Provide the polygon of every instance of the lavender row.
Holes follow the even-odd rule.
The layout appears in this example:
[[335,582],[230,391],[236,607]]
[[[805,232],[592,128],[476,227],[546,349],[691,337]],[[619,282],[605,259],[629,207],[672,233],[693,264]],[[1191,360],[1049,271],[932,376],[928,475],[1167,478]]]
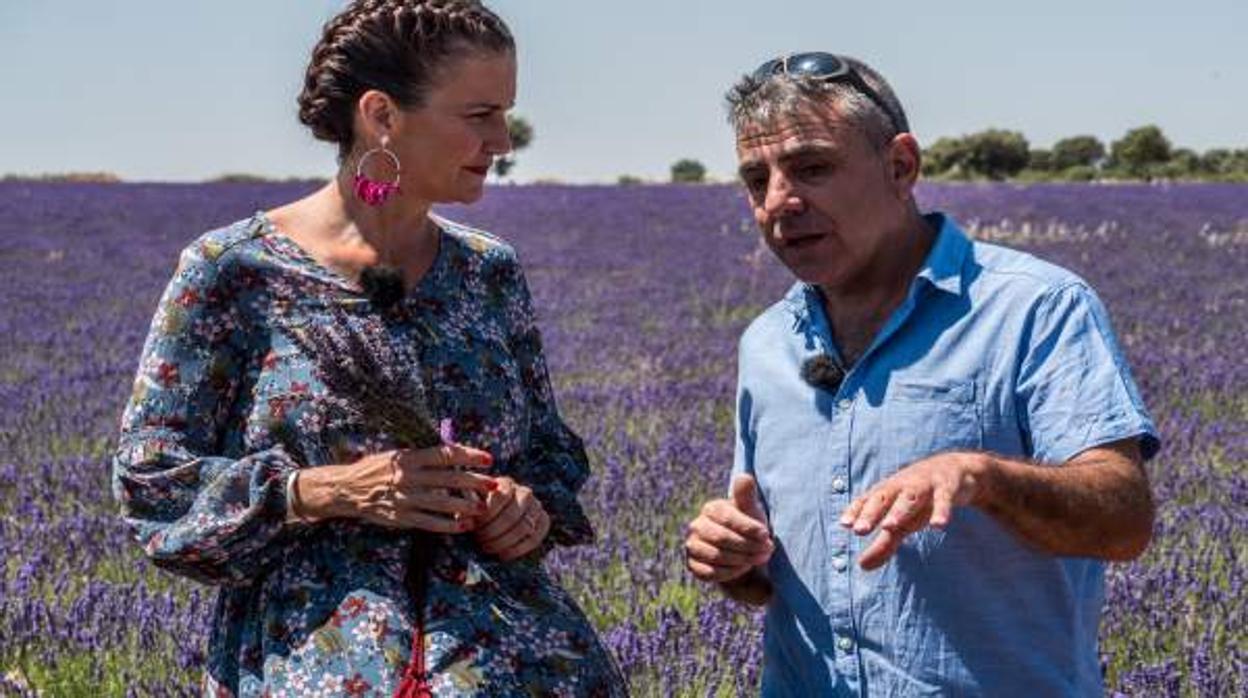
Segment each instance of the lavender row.
[[[582,602],[641,695],[737,695],[758,685],[760,618],[724,602],[682,570],[681,529],[703,499],[722,493],[731,456],[731,405],[736,337],[751,317],[781,294],[789,278],[760,247],[743,201],[733,187],[656,187],[500,187],[477,206],[443,213],[498,233],[516,244],[533,288],[562,410],[589,446],[595,473],[582,496],[599,529],[597,545],[557,552],[550,567]],[[205,639],[212,592],[151,568],[119,525],[108,489],[108,454],[148,320],[181,246],[200,232],[304,193],[300,185],[0,185],[0,561],[0,694],[190,695]],[[924,205],[953,212],[977,235],[1033,251],[1084,274],[1104,297],[1167,446],[1150,467],[1160,507],[1156,541],[1141,561],[1110,567],[1102,640],[1108,687],[1126,695],[1232,695],[1248,691],[1244,650],[1248,613],[1242,595],[1248,489],[1248,367],[1240,356],[1248,315],[1248,188],[1232,186],[963,186],[929,186],[921,192]]]

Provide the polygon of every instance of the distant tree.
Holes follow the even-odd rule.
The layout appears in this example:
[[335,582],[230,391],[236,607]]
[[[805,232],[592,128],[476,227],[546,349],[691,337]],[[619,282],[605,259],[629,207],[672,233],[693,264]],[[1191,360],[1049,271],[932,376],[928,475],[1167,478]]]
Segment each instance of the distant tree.
[[1095,136],[1087,135],[1081,135],[1061,139],[1055,143],[1052,150],[1053,168],[1059,170],[1064,170],[1078,166],[1095,167],[1106,155],[1105,147]]
[[634,175],[626,174],[622,174],[617,179],[617,184],[621,186],[630,186],[639,185],[644,182],[641,178]]
[[1199,168],[1201,172],[1208,175],[1217,176],[1228,174],[1232,171],[1234,162],[1232,150],[1222,148],[1208,150],[1199,157]]
[[267,177],[260,175],[248,173],[226,173],[206,181],[211,183],[246,184],[253,184],[270,182],[274,180]]
[[1060,171],[1058,178],[1065,181],[1076,182],[1087,182],[1095,180],[1098,176],[1099,172],[1093,165],[1076,165]]
[[1027,168],[1035,171],[1044,172],[1048,172],[1055,169],[1053,153],[1049,150],[1045,149],[1031,149],[1028,156]]
[[1199,174],[1200,170],[1200,156],[1192,150],[1187,148],[1180,148],[1172,151],[1169,164],[1174,172],[1180,173],[1180,176],[1191,176]]
[[1108,167],[1132,177],[1147,178],[1151,176],[1150,169],[1169,162],[1171,155],[1171,144],[1158,126],[1146,125],[1129,131],[1120,139],[1111,143]]
[[60,173],[25,174],[15,173],[6,173],[0,180],[8,182],[38,182],[111,184],[123,182],[119,176],[110,172],[65,172]]
[[671,166],[671,181],[674,183],[700,183],[705,181],[706,173],[706,169],[704,165],[696,160],[687,158],[679,160]]
[[1198,168],[1202,175],[1218,179],[1229,179],[1237,181],[1242,181],[1248,177],[1248,149],[1233,150],[1224,148],[1210,149],[1199,156]]
[[959,169],[965,161],[967,153],[965,141],[961,138],[941,137],[924,150],[922,160],[922,173],[929,176],[946,174]]
[[511,154],[500,157],[494,161],[494,172],[499,177],[506,177],[516,164],[514,153],[528,147],[534,138],[534,130],[527,120],[519,116],[507,115],[507,126],[512,148]]
[[1025,137],[1019,132],[996,129],[989,129],[965,137],[967,155],[964,166],[970,173],[981,175],[990,179],[999,180],[1014,175],[1027,166],[1029,153],[1029,146]]

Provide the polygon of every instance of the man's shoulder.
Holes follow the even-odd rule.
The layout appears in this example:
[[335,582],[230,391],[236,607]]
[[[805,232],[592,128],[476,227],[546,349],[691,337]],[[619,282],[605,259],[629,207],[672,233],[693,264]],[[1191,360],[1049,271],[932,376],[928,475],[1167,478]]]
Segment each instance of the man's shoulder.
[[978,296],[1011,303],[1038,298],[1069,287],[1088,287],[1086,281],[1075,272],[1030,253],[987,242],[973,241],[971,247],[971,288],[979,291]]

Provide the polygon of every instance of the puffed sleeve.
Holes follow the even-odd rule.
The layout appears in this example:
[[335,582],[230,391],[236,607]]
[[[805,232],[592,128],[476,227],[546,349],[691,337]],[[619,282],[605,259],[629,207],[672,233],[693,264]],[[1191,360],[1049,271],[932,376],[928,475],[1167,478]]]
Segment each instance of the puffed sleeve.
[[551,519],[550,542],[563,545],[575,545],[593,542],[593,529],[576,496],[589,474],[588,461],[582,441],[562,420],[557,410],[544,356],[541,336],[535,320],[530,291],[517,260],[512,255],[507,262],[510,291],[507,302],[509,347],[517,362],[528,401],[530,420],[529,446],[517,473],[520,480],[533,489]]
[[183,251],[176,271],[161,299],[143,349],[133,392],[122,417],[120,439],[113,461],[113,488],[124,518],[155,565],[205,583],[227,585],[247,583],[266,567],[278,551],[286,508],[285,480],[299,465],[280,447],[234,457],[222,456],[222,433],[245,368],[245,329],[242,310],[221,269],[221,248],[200,241]]
[[1093,291],[1083,283],[1069,283],[1046,291],[1034,307],[1019,351],[1023,357],[1016,387],[1016,400],[1023,433],[1029,444],[1029,456],[1044,463],[1062,463],[1087,449],[1127,438],[1139,438],[1144,459],[1151,458],[1159,448],[1158,434],[1145,408],[1109,322],[1108,313]]

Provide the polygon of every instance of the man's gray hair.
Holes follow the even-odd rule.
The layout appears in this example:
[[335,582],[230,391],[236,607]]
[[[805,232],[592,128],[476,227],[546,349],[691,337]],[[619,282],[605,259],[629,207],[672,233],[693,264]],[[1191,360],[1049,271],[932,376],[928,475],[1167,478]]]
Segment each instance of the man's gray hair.
[[897,134],[910,131],[904,110],[892,89],[880,74],[859,60],[841,56],[843,60],[855,71],[893,113],[892,117],[874,101],[851,83],[807,76],[778,74],[762,78],[745,75],[726,94],[729,121],[737,135],[747,126],[769,124],[779,119],[791,117],[804,108],[835,106],[837,113],[843,121],[862,130],[874,148],[882,151]]

